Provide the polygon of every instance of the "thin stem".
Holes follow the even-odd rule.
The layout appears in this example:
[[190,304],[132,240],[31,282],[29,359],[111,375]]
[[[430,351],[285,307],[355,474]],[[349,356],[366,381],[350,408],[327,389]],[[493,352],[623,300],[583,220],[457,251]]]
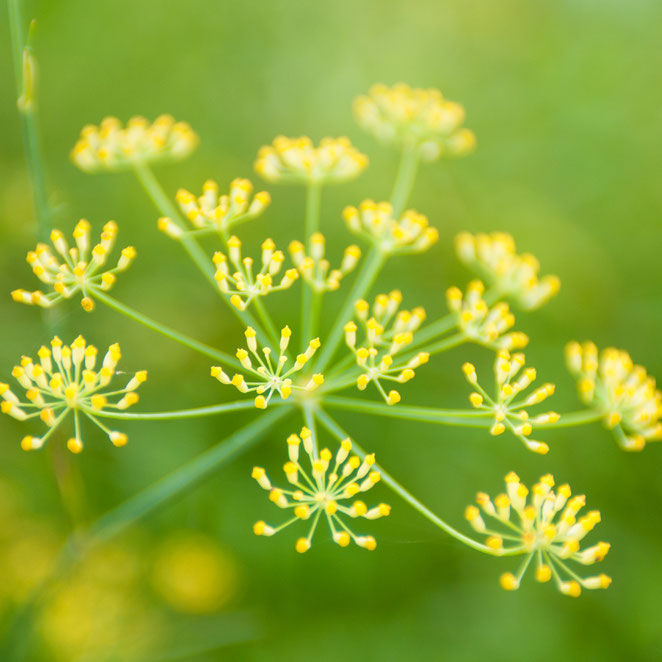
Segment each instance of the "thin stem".
[[269,338],[274,347],[277,346],[279,340],[280,334],[277,330],[275,325],[265,306],[260,297],[256,297],[253,301],[253,304],[260,320],[263,323],[265,332]]
[[[440,518],[419,501],[379,465],[375,463],[374,467],[381,474],[381,481],[387,485],[397,494],[431,522],[462,543],[478,551],[495,556],[508,555],[508,551],[504,552],[494,550],[487,546],[476,541],[460,532]],[[347,433],[323,410],[319,409],[316,412],[316,417],[329,432],[340,441],[348,437]],[[365,452],[352,438],[352,450],[361,458],[365,457]]]
[[[230,412],[248,410],[255,410],[255,406],[253,400],[243,400],[240,401],[184,410],[167,411],[163,412],[141,413],[115,412],[104,410],[94,412],[94,416],[105,418],[127,420],[163,420],[186,419],[222,414]],[[272,399],[269,404],[270,407],[287,404],[280,400],[276,400]]]
[[[41,139],[37,118],[37,109],[36,90],[26,88],[35,84],[34,79],[36,72],[32,71],[29,80],[23,67],[36,67],[36,63],[30,47],[23,37],[24,31],[19,0],[9,0],[8,4],[10,24],[10,32],[15,72],[16,85],[19,96],[18,108],[27,166],[36,213],[39,237],[41,241],[47,240],[51,231],[52,211],[49,202],[46,173],[42,158]],[[29,59],[29,63],[25,62],[24,58]]]
[[403,149],[399,167],[391,197],[391,204],[393,208],[394,217],[398,218],[403,211],[406,205],[414,185],[418,164],[418,150],[413,146],[407,146]]
[[430,345],[422,347],[421,350],[426,352],[432,355],[447,351],[471,340],[463,333],[458,333],[456,334],[442,339]]
[[493,424],[493,411],[440,409],[415,406],[410,406],[398,404],[393,406],[382,403],[337,396],[328,396],[323,399],[324,405],[329,408],[340,409],[392,418],[445,425],[484,428],[490,428]]
[[[184,234],[181,238],[181,242],[188,254],[206,278],[232,311],[245,326],[254,326],[258,332],[261,342],[266,343],[267,335],[256,322],[249,311],[240,311],[228,301],[219,288],[214,276],[214,269],[211,261],[197,242],[195,238]],[[134,171],[142,186],[161,214],[170,218],[179,224],[182,229],[187,229],[179,212],[161,186],[148,164],[138,162],[134,167]]]
[[[309,340],[315,337],[318,321],[321,293],[315,290],[314,286],[303,279],[302,287],[301,312],[302,325],[301,342],[301,351],[305,351]],[[319,226],[322,186],[318,183],[309,183],[306,190],[305,236],[304,241],[309,255],[312,249],[311,238],[314,233],[318,232]]]
[[570,427],[593,423],[601,420],[604,418],[604,414],[598,411],[592,409],[588,409],[561,415],[559,420],[554,423],[540,423],[535,425],[536,428],[541,428],[550,429]]
[[93,295],[95,299],[105,304],[116,311],[141,324],[167,337],[204,355],[212,358],[228,366],[239,369],[242,367],[239,361],[234,357],[224,352],[189,337],[164,325],[125,305],[97,289],[95,289]]
[[319,454],[319,446],[315,416],[315,408],[309,403],[304,403],[303,408],[303,413],[305,425],[312,433],[314,459],[317,459]]
[[416,332],[412,344],[407,348],[411,350],[419,347],[445,333],[457,326],[457,316],[454,314],[449,314],[424,327]]
[[96,544],[101,543],[118,534],[134,522],[157,509],[165,503],[203,480],[225,463],[260,440],[260,438],[291,410],[283,407],[266,413],[198,456],[169,475],[163,478],[101,517],[87,529],[74,533],[65,543],[50,573],[34,590],[21,607],[0,642],[0,659],[15,661],[23,659],[31,628],[34,622],[34,612],[57,581]]
[[[183,226],[179,213],[159,183],[149,165],[137,162],[134,166],[134,171],[142,186],[161,214],[170,218]],[[185,235],[181,237],[181,242],[187,252],[203,274],[218,292],[218,286],[214,278],[214,271],[211,261],[194,238]]]
[[343,337],[343,327],[353,316],[353,310],[356,300],[361,299],[372,285],[385,261],[385,256],[374,246],[366,259],[342,308],[338,315],[326,342],[322,347],[321,353],[317,363],[317,371],[323,372],[333,357]]
[[252,422],[182,466],[169,475],[161,479],[101,517],[82,534],[89,544],[101,542],[115,535],[137,520],[156,509],[179,494],[191,489],[228,460],[252,446],[281,419],[292,409],[285,407],[278,407],[261,415]]

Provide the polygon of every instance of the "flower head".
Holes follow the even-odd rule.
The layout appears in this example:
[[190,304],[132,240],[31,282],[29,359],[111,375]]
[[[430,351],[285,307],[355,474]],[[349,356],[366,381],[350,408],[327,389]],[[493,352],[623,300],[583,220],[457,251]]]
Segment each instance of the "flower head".
[[476,139],[472,131],[461,127],[465,117],[464,108],[457,103],[445,100],[440,91],[433,89],[416,89],[404,84],[397,84],[391,87],[382,84],[378,84],[371,87],[368,95],[358,97],[354,103],[354,110],[358,123],[382,142],[402,146],[415,146],[425,160],[432,161],[441,156],[462,156],[474,150]]
[[598,349],[593,342],[578,343],[572,342],[566,346],[566,358],[569,369],[577,380],[579,395],[583,402],[603,415],[606,426],[613,431],[620,446],[626,450],[642,450],[647,441],[662,440],[662,393],[657,389],[655,379],[648,375],[644,367],[635,365],[627,352],[613,348],[606,348],[598,356]]
[[110,171],[120,171],[129,169],[139,164],[181,160],[189,155],[198,144],[198,137],[187,123],[177,122],[170,115],[162,115],[151,124],[143,117],[132,117],[124,128],[118,118],[108,117],[101,121],[100,126],[88,125],[82,129],[80,138],[71,152],[71,158],[75,165],[86,172]]
[[347,137],[322,139],[316,148],[309,137],[291,138],[279,136],[274,139],[272,144],[261,147],[254,165],[256,172],[268,181],[286,183],[326,183],[347,181],[358,176],[368,166],[368,158],[356,149]]
[[438,239],[438,229],[429,226],[427,217],[413,210],[408,210],[403,213],[400,219],[394,219],[392,206],[386,202],[376,203],[372,200],[368,199],[362,202],[358,208],[351,206],[346,207],[342,213],[349,230],[353,233],[362,236],[372,243],[385,255],[400,253],[419,253],[428,250]]
[[79,292],[83,295],[81,305],[87,312],[94,309],[93,295],[96,289],[107,291],[111,289],[115,282],[117,273],[127,270],[136,256],[136,249],[130,246],[123,249],[115,267],[104,270],[108,257],[114,246],[118,231],[117,224],[112,220],[104,225],[99,242],[92,248],[90,241],[90,223],[82,218],[74,229],[73,236],[76,246],[70,247],[60,230],[53,230],[50,237],[55,251],[61,257],[60,261],[47,244],[38,244],[35,250],[28,253],[27,260],[36,276],[53,290],[48,294],[38,291],[31,292],[20,289],[12,292],[13,301],[49,308],[62,299],[69,299]]
[[232,377],[228,376],[220,366],[211,367],[211,375],[223,384],[232,384],[242,393],[256,392],[255,406],[264,410],[275,392],[283,399],[289,398],[293,389],[308,391],[312,391],[322,384],[325,378],[320,374],[314,374],[300,383],[295,383],[292,378],[302,370],[320,346],[319,337],[311,340],[306,350],[297,356],[293,364],[288,367],[292,360],[288,357],[287,350],[291,335],[291,329],[287,326],[281,330],[278,358],[272,358],[273,349],[269,347],[263,347],[259,352],[255,329],[248,327],[245,332],[247,349],[237,349],[236,356],[249,374],[247,379],[243,374],[236,374]]
[[[225,236],[231,228],[244,222],[255,218],[264,212],[271,200],[269,193],[263,190],[251,197],[253,186],[249,180],[237,178],[231,182],[229,194],[219,195],[219,185],[211,179],[204,183],[202,196],[197,197],[185,189],[180,189],[176,195],[176,200],[184,214],[194,227],[193,234],[198,235],[210,232],[218,232]],[[188,233],[170,218],[164,217],[158,220],[159,229],[174,239],[179,239]]]
[[499,232],[488,234],[478,234],[462,233],[457,236],[455,242],[457,254],[460,260],[478,271],[496,291],[498,295],[510,297],[524,310],[536,310],[557,294],[560,288],[560,281],[557,276],[549,275],[539,278],[540,263],[532,254],[517,254],[514,240],[511,235]]
[[497,355],[494,366],[496,394],[493,398],[479,385],[475,368],[471,363],[464,363],[463,372],[468,382],[477,390],[468,397],[474,408],[494,414],[494,423],[490,431],[492,435],[500,435],[508,429],[520,439],[529,450],[545,455],[549,449],[546,443],[529,439],[535,426],[556,423],[560,415],[552,411],[531,418],[525,408],[538,405],[554,393],[555,389],[554,384],[546,383],[525,395],[525,392],[536,379],[536,369],[525,367],[525,354],[517,353],[512,355],[506,350],[500,350]]
[[325,257],[325,237],[320,233],[314,233],[310,239],[310,255],[306,255],[306,249],[301,241],[292,241],[289,246],[289,250],[292,261],[304,280],[317,292],[338,290],[341,279],[355,268],[361,256],[361,249],[355,245],[351,245],[346,248],[339,268],[330,270],[330,263]]
[[508,332],[515,325],[515,317],[510,311],[508,304],[504,302],[499,302],[490,308],[483,297],[485,287],[481,281],[473,280],[468,286],[464,295],[458,287],[450,287],[446,293],[447,304],[451,312],[457,315],[459,328],[472,341],[497,349],[519,349],[525,347],[528,343],[528,336],[521,332]]
[[371,310],[369,303],[364,300],[357,301],[355,305],[356,316],[363,330],[363,339],[357,346],[357,324],[351,320],[344,327],[346,344],[355,355],[357,365],[363,370],[357,379],[357,387],[361,390],[366,389],[373,382],[388,405],[399,403],[401,396],[397,390],[385,390],[381,382],[388,381],[401,384],[410,381],[415,375],[415,369],[429,361],[429,353],[421,352],[410,358],[401,358],[397,355],[413,341],[414,333],[425,320],[425,310],[419,307],[412,310],[398,310],[402,299],[402,294],[398,291],[393,291],[389,294],[381,294],[376,297]]
[[[324,513],[334,541],[342,547],[348,546],[351,541],[367,550],[375,550],[376,542],[372,536],[356,535],[346,523],[345,518],[357,518],[376,519],[390,514],[390,506],[383,503],[369,509],[363,501],[353,499],[358,495],[371,489],[380,479],[380,473],[372,468],[375,462],[375,455],[366,455],[363,461],[356,455],[350,455],[352,444],[350,439],[342,440],[334,458],[329,449],[325,448],[317,455],[315,442],[311,431],[304,426],[299,435],[293,434],[287,439],[289,460],[283,467],[288,481],[294,489],[290,490],[273,487],[263,467],[254,467],[252,476],[262,488],[269,492],[269,499],[279,507],[285,509],[293,509],[293,517],[278,527],[273,527],[260,520],[252,527],[256,535],[271,536],[299,520],[313,520],[308,535],[297,540],[295,547],[300,554],[309,549],[320,518]],[[310,474],[300,462],[300,447],[302,443],[310,468]]]
[[212,258],[216,267],[215,278],[220,290],[224,293],[230,295],[230,303],[243,312],[257,297],[263,297],[270,293],[287,289],[297,280],[299,275],[295,268],[287,269],[278,283],[274,285],[274,279],[280,272],[284,262],[284,255],[282,251],[276,250],[273,240],[267,239],[262,243],[261,266],[259,271],[255,273],[253,267],[254,262],[251,257],[241,257],[241,242],[235,235],[228,239],[229,259],[234,271],[230,270],[228,263],[228,256],[221,252],[216,252]]
[[25,451],[40,448],[60,425],[69,413],[73,411],[75,435],[66,444],[72,453],[79,453],[83,448],[79,419],[81,414],[91,420],[107,434],[114,445],[119,447],[127,444],[127,436],[123,433],[110,430],[98,420],[97,416],[108,410],[124,410],[138,402],[137,388],[147,379],[147,371],[136,372],[122,389],[109,388],[121,356],[119,344],[110,345],[97,371],[98,349],[88,344],[82,336],[78,336],[70,346],[64,345],[58,337],[53,338],[49,347],[42,346],[38,352],[39,360],[34,362],[30,357],[22,357],[20,364],[14,367],[12,375],[25,391],[25,400],[20,399],[10,388],[8,384],[0,384],[0,397],[3,401],[1,406],[2,412],[18,420],[28,420],[39,417],[48,427],[48,431],[41,437],[26,436],[20,444]]
[[[582,587],[588,589],[608,588],[611,578],[603,574],[582,578],[566,564],[567,560],[586,566],[603,560],[610,548],[609,543],[601,542],[580,550],[581,541],[601,520],[599,511],[591,511],[577,520],[577,514],[585,505],[584,495],[572,497],[570,488],[566,483],[553,492],[554,480],[550,474],[541,477],[530,493],[513,471],[505,477],[506,493],[498,495],[493,502],[486,493],[478,493],[476,500],[480,507],[468,506],[464,515],[476,532],[488,534],[487,545],[496,553],[507,555],[526,555],[517,574],[505,573],[500,578],[501,586],[507,590],[516,590],[531,561],[535,559],[536,568],[535,575],[538,582],[546,582],[553,578],[559,591],[574,598],[580,595]],[[488,517],[488,523],[482,518],[481,511]],[[496,525],[493,530],[489,525],[492,521]]]

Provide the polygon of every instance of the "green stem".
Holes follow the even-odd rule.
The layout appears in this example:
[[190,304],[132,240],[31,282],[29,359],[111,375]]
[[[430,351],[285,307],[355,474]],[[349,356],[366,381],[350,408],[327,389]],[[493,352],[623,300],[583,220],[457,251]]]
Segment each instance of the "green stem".
[[164,325],[125,305],[97,289],[93,291],[93,297],[116,311],[145,326],[185,346],[235,369],[241,369],[242,367],[239,361],[234,357],[224,352],[189,337]]
[[[508,555],[508,552],[495,551],[487,546],[476,541],[460,532],[440,518],[419,501],[379,465],[375,463],[374,468],[380,472],[382,482],[387,485],[397,494],[431,522],[462,543],[478,551],[495,556]],[[328,414],[319,408],[316,412],[316,416],[325,428],[339,441],[343,440],[349,436]],[[352,438],[352,450],[361,458],[365,457],[365,451]],[[512,554],[521,553],[517,551]]]
[[273,347],[277,346],[279,342],[280,334],[277,330],[275,325],[264,304],[258,296],[253,300],[253,304],[264,327],[265,332],[269,339]]
[[317,362],[316,371],[323,372],[333,357],[343,337],[345,324],[352,319],[355,302],[363,297],[372,285],[385,261],[384,255],[374,246],[363,264],[362,268],[342,308],[322,349],[320,356]]
[[440,409],[415,406],[410,406],[398,404],[393,406],[382,403],[337,396],[328,396],[323,399],[324,405],[329,408],[341,409],[385,417],[430,423],[468,427],[489,428],[493,425],[493,412],[489,411]]
[[[186,230],[179,213],[159,183],[149,165],[137,162],[134,166],[134,171],[143,188],[154,203],[160,213],[178,223],[182,229]],[[203,274],[218,292],[218,286],[214,278],[214,269],[208,257],[194,238],[184,235],[180,240],[184,248]]]
[[591,409],[587,409],[567,414],[561,414],[559,420],[554,423],[543,423],[534,425],[536,429],[541,428],[550,429],[570,427],[593,423],[601,420],[605,417],[603,413]]
[[17,662],[24,657],[30,638],[30,630],[35,620],[35,611],[48,593],[74,564],[79,561],[90,548],[111,538],[142,517],[148,514],[176,496],[200,482],[229,460],[259,441],[263,434],[271,429],[288,412],[290,408],[279,408],[264,414],[167,476],[163,478],[101,517],[87,529],[73,534],[65,543],[49,575],[34,590],[20,608],[0,642],[0,659]]
[[309,403],[304,403],[303,408],[303,412],[304,422],[312,434],[314,459],[317,459],[319,455],[319,446],[315,415],[316,407]]
[[404,210],[414,185],[418,164],[418,151],[415,146],[406,146],[402,152],[400,163],[390,201],[393,208],[393,214],[395,218],[398,218]]
[[[302,322],[301,345],[301,352],[305,351],[309,341],[315,337],[319,315],[321,293],[317,292],[313,286],[304,280],[302,284],[301,315]],[[304,243],[309,255],[312,249],[311,238],[314,233],[318,232],[319,226],[322,186],[318,183],[309,183],[306,190],[305,236]]]
[[411,350],[419,347],[424,344],[433,340],[457,326],[457,316],[454,314],[449,314],[424,327],[416,332],[412,344],[407,348]]
[[[267,335],[256,322],[253,316],[247,311],[240,311],[230,303],[220,290],[214,276],[214,269],[211,261],[197,242],[194,237],[184,235],[180,240],[186,251],[202,273],[240,321],[243,325],[255,327],[263,344],[267,344]],[[170,218],[186,231],[186,226],[180,214],[159,183],[149,165],[137,162],[134,166],[134,171],[142,186],[161,214]]]
[[[115,412],[104,410],[94,412],[95,417],[126,420],[164,420],[185,419],[201,417],[251,409],[255,411],[255,406],[253,400],[244,400],[240,401],[184,410],[146,413],[141,413]],[[270,407],[286,404],[282,401],[272,399],[269,404]]]
[[257,419],[198,456],[101,517],[82,534],[89,544],[99,543],[117,534],[131,524],[173,498],[189,489],[204,479],[225,462],[259,441],[263,434],[271,430],[275,424],[289,412],[291,408],[279,407],[260,415]]
[[[47,181],[44,164],[42,159],[41,138],[36,115],[36,92],[31,90],[29,103],[19,104],[19,114],[27,166],[37,219],[39,237],[42,242],[48,240],[51,230],[52,216],[47,189]],[[19,96],[23,96],[26,91],[25,86],[28,81],[24,80],[23,69],[23,57],[34,57],[22,35],[24,32],[19,0],[9,0],[8,4],[10,24],[10,33],[12,45],[16,84]]]
[[432,355],[447,351],[460,345],[470,340],[465,334],[461,333],[456,334],[438,341],[428,346],[424,346],[420,349]]

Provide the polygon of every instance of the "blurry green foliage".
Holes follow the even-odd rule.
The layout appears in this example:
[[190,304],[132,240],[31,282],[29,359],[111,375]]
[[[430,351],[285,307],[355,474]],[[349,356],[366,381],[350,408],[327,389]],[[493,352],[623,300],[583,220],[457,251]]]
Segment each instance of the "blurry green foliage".
[[[27,15],[37,17],[36,50],[40,65],[40,100],[46,157],[62,229],[70,230],[80,216],[98,225],[112,217],[119,222],[121,241],[137,245],[140,258],[114,291],[120,299],[227,350],[240,343],[237,326],[175,244],[155,231],[156,212],[130,175],[86,176],[69,164],[68,153],[82,125],[105,117],[168,112],[191,123],[201,136],[201,147],[189,161],[158,171],[171,195],[180,185],[195,191],[208,176],[226,183],[236,176],[250,176],[256,149],[277,134],[347,135],[372,159],[368,172],[354,183],[325,191],[323,223],[331,251],[348,243],[339,210],[366,197],[387,197],[397,157],[361,133],[351,121],[351,100],[375,81],[435,86],[467,108],[467,123],[478,135],[479,150],[466,160],[423,167],[412,201],[442,232],[438,246],[426,256],[392,261],[379,289],[402,288],[407,302],[441,312],[445,287],[470,279],[453,256],[451,239],[458,230],[505,230],[563,281],[560,296],[538,313],[519,315],[518,324],[533,339],[526,356],[542,377],[557,382],[556,410],[576,409],[573,383],[561,366],[563,344],[574,337],[625,348],[653,374],[662,375],[659,331],[662,319],[660,146],[662,142],[659,29],[662,5],[654,0],[465,1],[379,0],[325,2],[173,0],[44,0],[28,3]],[[300,558],[287,536],[256,540],[250,526],[271,507],[249,478],[251,464],[280,465],[287,423],[260,447],[145,523],[157,537],[188,526],[199,529],[233,549],[244,580],[231,606],[256,611],[266,626],[261,642],[186,660],[479,660],[658,660],[662,646],[658,607],[662,586],[659,465],[661,449],[651,445],[641,454],[624,454],[599,425],[547,435],[552,449],[546,458],[528,454],[516,440],[464,430],[346,416],[341,417],[357,439],[422,500],[461,527],[463,509],[478,489],[496,492],[506,471],[514,468],[528,483],[549,470],[604,513],[599,535],[614,544],[603,569],[615,578],[611,589],[572,600],[532,581],[512,595],[501,591],[496,578],[510,563],[480,556],[449,540],[381,488],[394,506],[391,520],[379,523],[377,551],[340,550],[330,541]],[[1,374],[6,375],[16,359],[46,341],[37,310],[11,304],[9,290],[34,285],[23,255],[34,245],[34,224],[18,130],[6,17],[0,13],[0,262]],[[87,518],[97,515],[219,439],[241,422],[237,415],[210,420],[126,425],[133,441],[120,451],[90,431],[87,450],[75,460],[85,486]],[[87,316],[73,304],[62,309],[62,325],[101,346],[120,339],[129,369],[148,367],[151,375],[141,405],[147,410],[207,404],[228,396],[209,377],[207,362],[103,309]],[[5,418],[0,423],[2,472],[20,485],[34,509],[66,531],[51,468],[51,449],[34,455],[19,452],[20,426]],[[462,407],[467,391],[458,367],[469,357],[485,370],[491,359],[484,351],[462,349],[430,365],[402,392],[407,402]],[[254,245],[268,234],[281,243],[302,232],[302,190],[270,187],[275,203],[244,235]],[[286,292],[273,310],[279,323],[294,320],[298,296]]]

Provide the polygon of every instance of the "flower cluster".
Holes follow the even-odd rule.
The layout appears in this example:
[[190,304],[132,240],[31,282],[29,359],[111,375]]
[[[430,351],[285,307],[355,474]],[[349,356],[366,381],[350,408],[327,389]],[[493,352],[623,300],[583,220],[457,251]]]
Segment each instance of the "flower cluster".
[[214,254],[213,261],[216,267],[215,278],[220,290],[224,293],[230,295],[230,303],[243,312],[255,298],[265,296],[272,292],[288,289],[297,280],[299,273],[295,268],[287,269],[277,285],[274,285],[273,280],[281,270],[284,260],[284,254],[276,248],[272,239],[266,239],[262,244],[261,267],[259,272],[254,274],[252,257],[241,257],[241,241],[235,236],[231,236],[227,242],[230,261],[236,270],[231,274],[228,264],[228,257],[220,251]]
[[406,210],[399,219],[394,218],[392,204],[385,202],[376,203],[372,200],[366,198],[358,207],[348,206],[343,210],[343,217],[349,230],[353,233],[364,237],[377,248],[384,255],[414,253],[419,253],[428,250],[438,239],[439,235],[437,229],[429,226],[427,217],[413,210]]
[[613,348],[607,348],[598,355],[597,347],[591,342],[580,343],[572,342],[566,346],[566,358],[568,367],[578,381],[578,391],[582,401],[602,414],[607,427],[613,431],[620,446],[626,450],[635,451],[642,450],[647,441],[662,440],[662,393],[657,389],[655,380],[648,375],[644,367],[635,365],[627,352]]
[[111,171],[125,170],[144,163],[181,160],[190,154],[198,144],[198,137],[187,123],[177,122],[169,115],[162,115],[151,124],[143,117],[132,117],[124,128],[118,118],[106,117],[99,126],[87,125],[82,129],[80,138],[71,152],[71,158],[75,165],[86,172]]
[[457,315],[459,329],[472,341],[485,345],[491,348],[512,350],[525,347],[528,343],[528,336],[521,332],[507,332],[515,325],[515,317],[510,311],[507,303],[499,302],[490,308],[483,297],[485,287],[481,281],[475,280],[470,282],[464,295],[460,289],[456,287],[449,288],[446,293],[447,304],[450,311]]
[[496,232],[490,234],[479,234],[461,233],[456,237],[455,244],[458,257],[466,264],[478,270],[481,274],[495,290],[498,296],[506,296],[511,298],[521,307],[526,310],[536,310],[557,294],[560,288],[560,281],[557,276],[549,275],[539,278],[540,263],[532,254],[517,254],[514,239],[508,233]]
[[[505,590],[516,590],[531,561],[535,559],[537,581],[546,582],[553,578],[561,593],[574,597],[579,596],[582,588],[591,589],[607,588],[612,580],[605,574],[581,578],[565,561],[573,561],[582,565],[589,565],[603,560],[611,547],[608,543],[600,542],[588,548],[580,549],[581,541],[601,520],[599,511],[591,511],[577,520],[577,514],[585,506],[585,498],[582,494],[571,498],[571,489],[566,483],[553,492],[554,480],[550,474],[543,476],[530,492],[513,471],[505,477],[506,493],[498,495],[493,502],[487,494],[479,493],[476,500],[480,507],[468,506],[465,512],[465,517],[477,532],[487,534],[487,546],[495,552],[505,555],[526,555],[517,574],[504,573],[499,580]],[[481,511],[499,527],[494,531],[482,517]]]
[[25,401],[21,400],[10,388],[8,384],[0,384],[0,397],[3,401],[1,406],[2,412],[18,420],[29,420],[37,417],[49,427],[48,431],[41,437],[26,436],[20,444],[24,450],[40,449],[71,411],[74,415],[75,435],[67,441],[67,448],[74,453],[79,453],[83,448],[79,419],[81,414],[92,421],[106,433],[115,447],[127,444],[127,436],[123,433],[110,430],[98,420],[97,416],[108,410],[124,410],[138,402],[136,390],[147,378],[147,371],[136,372],[122,389],[107,389],[116,373],[116,366],[121,357],[120,346],[116,344],[110,346],[101,363],[100,369],[96,370],[98,351],[96,347],[87,344],[83,336],[78,336],[69,347],[57,337],[52,339],[50,348],[43,346],[38,351],[39,360],[35,362],[29,357],[22,357],[20,364],[14,367],[12,375],[25,391]]
[[[314,374],[302,383],[294,383],[293,376],[302,370],[320,346],[319,337],[311,340],[306,350],[297,356],[292,366],[287,369],[287,364],[291,362],[287,350],[291,336],[291,329],[287,326],[281,330],[278,359],[272,359],[272,348],[263,346],[260,354],[258,350],[257,333],[253,327],[247,327],[245,334],[248,351],[240,348],[235,354],[243,366],[250,374],[248,382],[243,374],[239,374],[229,377],[220,366],[211,367],[211,376],[226,385],[232,384],[242,393],[256,392],[255,406],[260,409],[266,408],[274,393],[278,393],[284,401],[291,396],[293,389],[308,391],[312,391],[322,384],[325,378],[320,374]],[[255,368],[251,356],[256,362]]]
[[471,152],[475,148],[476,139],[472,131],[461,127],[466,115],[464,109],[460,104],[445,100],[440,91],[433,89],[424,89],[412,88],[405,84],[397,84],[391,87],[381,84],[373,85],[368,94],[357,98],[354,104],[355,115],[360,125],[382,142],[404,146],[416,147],[424,160],[432,161],[442,156],[462,156]]
[[468,363],[463,364],[463,371],[467,381],[477,390],[468,396],[471,403],[476,409],[494,414],[494,423],[490,431],[492,435],[500,435],[508,429],[520,439],[530,451],[546,455],[549,449],[546,443],[530,439],[534,426],[553,424],[559,420],[559,414],[552,411],[540,414],[532,419],[525,408],[540,404],[555,392],[554,384],[546,383],[526,395],[524,393],[536,379],[536,368],[525,367],[525,355],[520,353],[511,355],[507,350],[499,350],[494,365],[496,392],[495,397],[491,397],[479,384],[474,364]]
[[272,145],[264,146],[260,149],[254,165],[256,172],[269,181],[288,183],[312,183],[316,184],[347,181],[358,176],[368,166],[368,158],[357,150],[346,137],[321,139],[317,148],[308,137],[290,138],[279,136],[273,140]]
[[357,347],[357,324],[350,320],[344,327],[346,344],[355,355],[357,365],[363,370],[355,382],[359,390],[364,390],[373,382],[388,405],[396,404],[402,399],[398,390],[391,390],[387,393],[381,383],[382,380],[403,384],[411,380],[415,375],[415,369],[429,361],[429,354],[421,351],[412,357],[399,360],[398,353],[412,343],[415,332],[425,320],[425,311],[420,306],[411,311],[398,309],[402,300],[402,294],[398,290],[387,294],[381,294],[376,297],[371,310],[368,301],[360,300],[355,303],[356,316],[364,331],[364,341]]
[[31,266],[35,275],[45,284],[52,288],[52,292],[46,294],[40,290],[32,292],[21,289],[12,292],[13,301],[49,308],[62,299],[69,299],[79,292],[83,295],[81,305],[87,311],[93,310],[95,306],[93,296],[95,289],[109,291],[115,283],[117,273],[127,270],[136,256],[136,249],[130,246],[123,249],[116,267],[107,270],[103,269],[114,246],[118,231],[117,223],[110,221],[104,225],[99,242],[92,247],[90,240],[90,223],[82,218],[75,227],[73,234],[76,246],[70,247],[61,231],[53,230],[50,236],[53,247],[63,260],[58,259],[48,245],[40,243],[35,250],[28,253],[27,261]]
[[361,249],[355,245],[351,245],[346,248],[339,268],[330,270],[330,263],[325,257],[325,237],[319,232],[313,234],[310,239],[310,255],[306,255],[305,245],[299,241],[292,241],[289,246],[289,250],[292,261],[304,280],[317,292],[332,291],[339,289],[341,279],[355,268],[361,256]]
[[[271,536],[299,520],[313,520],[308,535],[297,540],[295,547],[300,554],[308,551],[321,516],[325,516],[334,541],[343,548],[353,542],[359,546],[372,551],[376,546],[375,537],[355,534],[342,518],[364,518],[373,520],[390,514],[391,507],[382,503],[369,509],[362,500],[352,500],[358,495],[371,489],[380,479],[380,473],[372,468],[375,462],[374,454],[365,456],[363,461],[356,455],[350,455],[352,444],[350,438],[342,441],[335,456],[326,448],[317,453],[312,431],[304,426],[299,435],[293,434],[287,439],[289,460],[283,467],[287,479],[293,488],[289,490],[273,487],[263,467],[254,467],[252,476],[262,488],[269,492],[269,499],[280,508],[293,510],[293,517],[278,527],[273,527],[260,520],[256,523],[253,530],[256,535]],[[300,464],[300,447],[302,443],[310,468],[310,473]]]
[[[264,212],[271,200],[269,193],[265,191],[258,192],[251,198],[253,187],[249,180],[238,178],[231,182],[229,194],[219,195],[219,187],[215,181],[209,180],[205,182],[201,196],[197,197],[185,189],[180,189],[176,195],[176,200],[184,214],[194,227],[193,233],[198,234],[218,232],[225,237],[230,229],[244,222],[255,218]],[[169,217],[161,217],[158,222],[158,228],[172,238],[179,239],[188,233]]]

